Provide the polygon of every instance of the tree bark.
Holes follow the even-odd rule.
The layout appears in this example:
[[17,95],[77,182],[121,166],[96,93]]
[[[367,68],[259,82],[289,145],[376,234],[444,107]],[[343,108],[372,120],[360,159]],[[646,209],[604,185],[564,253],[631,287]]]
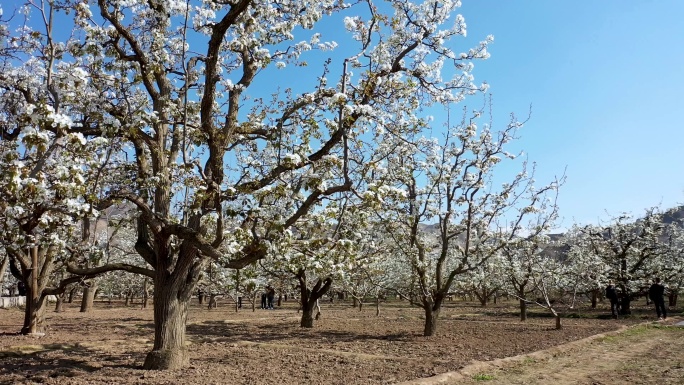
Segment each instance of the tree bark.
[[146,357],[143,368],[149,370],[173,370],[182,368],[190,364],[185,343],[185,333],[189,295],[187,299],[179,295],[180,288],[168,281],[165,271],[160,271],[155,278],[153,307],[154,311],[155,337],[153,349]]
[[556,321],[555,325],[555,329],[557,330],[561,330],[562,329],[561,318],[560,314],[556,314],[555,317],[555,321]]
[[302,315],[300,323],[300,327],[307,328],[313,328],[314,320],[313,312],[315,307],[315,302],[313,302],[310,306],[304,307],[303,307],[302,311]]
[[56,303],[54,312],[59,313],[63,312],[63,305],[66,295],[66,293],[64,292],[56,296]]
[[45,324],[46,296],[39,295],[37,299],[27,295],[26,302],[24,323],[20,333],[24,335],[36,333],[45,333]]
[[73,303],[73,299],[76,291],[77,290],[76,286],[69,291],[68,299],[68,303]]
[[143,296],[141,308],[144,309],[146,309],[148,305],[149,298],[148,287],[148,282],[146,277],[143,283]]
[[591,295],[591,307],[592,309],[596,309],[598,300],[598,289],[593,289]]
[[525,321],[527,320],[527,301],[523,300],[525,299],[521,299],[519,300],[520,310],[520,321],[524,322]]
[[376,297],[376,317],[380,315],[380,299],[379,295],[377,296]]
[[97,280],[91,280],[85,285],[84,285],[82,301],[81,303],[80,312],[89,312],[93,309],[94,305],[94,301],[95,295],[97,288]]
[[313,313],[314,309],[317,308],[317,301],[330,289],[332,282],[332,278],[327,276],[324,280],[319,278],[312,289],[307,288],[306,274],[304,270],[300,270],[296,275],[299,282],[299,286],[301,294],[301,302],[302,315],[300,325],[300,327],[309,328],[313,328],[313,321],[319,317],[320,310],[314,319]]
[[[4,286],[4,279],[7,269],[9,265],[9,256],[5,255],[2,260],[0,264],[0,291],[1,291]],[[2,292],[0,292],[0,296],[2,295]]]
[[437,330],[438,319],[441,308],[442,307],[438,306],[427,304],[429,305],[424,305],[425,316],[425,320],[424,331],[423,335],[427,337],[435,335]]

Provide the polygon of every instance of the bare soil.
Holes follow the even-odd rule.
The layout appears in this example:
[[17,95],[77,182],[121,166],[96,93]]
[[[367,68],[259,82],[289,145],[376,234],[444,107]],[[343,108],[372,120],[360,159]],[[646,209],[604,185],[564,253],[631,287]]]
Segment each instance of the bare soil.
[[644,325],[642,324],[618,333],[609,333],[590,340],[585,340],[578,344],[568,344],[518,357],[473,364],[456,372],[448,373],[428,379],[412,381],[406,385],[432,384],[471,385],[479,384],[498,385],[530,385],[543,384],[566,385],[574,384],[587,385],[614,385],[631,384],[654,385],[684,385],[684,327],[659,324]]
[[[65,313],[48,313],[49,327],[45,336],[38,338],[18,335],[24,315],[19,309],[0,310],[0,384],[268,384],[387,384],[432,377],[427,384],[438,380],[526,384],[542,374],[520,375],[518,383],[509,381],[509,376],[536,366],[530,365],[548,358],[538,357],[482,368],[491,371],[449,377],[443,373],[472,370],[478,365],[501,362],[502,358],[524,355],[640,323],[654,318],[650,309],[636,307],[633,317],[615,320],[603,317],[607,311],[605,307],[565,315],[562,330],[554,330],[554,320],[541,312],[524,322],[519,322],[513,302],[482,308],[471,303],[448,302],[440,317],[437,337],[423,337],[421,311],[402,303],[382,304],[380,317],[376,317],[374,307],[366,306],[361,312],[349,303],[323,304],[323,316],[312,329],[300,329],[296,306],[292,301],[275,310],[243,309],[236,313],[230,304],[211,310],[199,306],[196,301],[190,309],[187,327],[191,367],[178,371],[145,371],[140,369],[153,339],[152,310],[118,303],[97,302],[94,311],[80,314],[77,304],[67,304]],[[594,350],[575,349],[558,365],[593,368],[584,374],[563,369],[572,378],[586,378],[587,384],[639,383],[632,380],[613,382],[591,382],[594,377],[608,370],[621,375],[632,372],[620,363],[646,364],[665,363],[669,357],[662,347],[671,344],[682,352],[682,334],[661,328],[652,330],[665,343],[654,343],[648,338],[639,342],[612,340],[587,342]],[[668,364],[681,383],[681,355]],[[609,347],[617,352],[607,359],[616,365],[603,367],[606,356],[601,347]],[[543,383],[568,384],[549,376]],[[584,360],[572,359],[571,355],[587,356]],[[651,335],[646,333],[633,333],[634,337]]]

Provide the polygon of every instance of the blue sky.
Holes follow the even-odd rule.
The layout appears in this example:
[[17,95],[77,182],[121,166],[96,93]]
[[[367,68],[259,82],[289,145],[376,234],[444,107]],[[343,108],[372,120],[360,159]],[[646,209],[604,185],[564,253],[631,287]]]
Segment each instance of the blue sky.
[[633,1],[465,0],[461,9],[468,26],[468,42],[473,43],[492,33],[495,37],[490,59],[476,63],[474,73],[476,80],[489,82],[498,122],[503,124],[509,111],[524,115],[532,104],[532,118],[520,133],[518,144],[538,166],[537,178],[540,184],[567,170],[567,181],[559,195],[561,227],[568,228],[574,223],[587,224],[625,212],[641,215],[646,208],[658,205],[668,208],[684,202],[684,179],[681,174],[684,163],[684,69],[684,0]]

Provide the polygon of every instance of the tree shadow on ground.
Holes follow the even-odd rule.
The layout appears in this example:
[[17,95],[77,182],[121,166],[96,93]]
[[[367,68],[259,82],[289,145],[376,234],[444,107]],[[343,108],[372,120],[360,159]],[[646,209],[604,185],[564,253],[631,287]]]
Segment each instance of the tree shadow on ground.
[[350,342],[364,340],[402,341],[411,339],[417,335],[412,333],[398,333],[378,334],[360,333],[347,331],[319,329],[306,329],[290,323],[281,322],[269,324],[261,324],[257,326],[252,324],[229,324],[219,321],[212,321],[199,324],[188,325],[187,330],[188,334],[199,339],[208,338],[217,338],[224,342],[232,343],[241,341],[260,342],[264,343],[283,342],[296,340],[334,343],[339,342]]
[[[136,365],[130,364],[130,358],[134,353],[123,355],[106,354],[101,351],[80,347],[65,349],[51,349],[33,353],[19,354],[3,358],[3,362],[0,366],[0,376],[7,375],[20,375],[30,382],[43,382],[41,378],[65,378],[75,377],[87,373],[98,371],[104,368],[116,368],[139,369]],[[58,350],[60,351],[57,357],[45,356]],[[94,362],[93,357],[98,358]]]

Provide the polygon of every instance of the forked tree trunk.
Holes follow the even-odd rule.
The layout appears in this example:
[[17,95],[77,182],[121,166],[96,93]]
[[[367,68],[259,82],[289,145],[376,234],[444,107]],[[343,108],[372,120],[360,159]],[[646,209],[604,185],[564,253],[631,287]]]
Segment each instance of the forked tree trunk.
[[143,368],[150,370],[171,370],[183,368],[189,364],[189,360],[185,342],[185,336],[188,304],[190,297],[185,298],[179,294],[181,288],[169,281],[164,272],[157,272],[157,277],[155,277],[153,306],[154,312],[155,336],[153,349],[146,357]]
[[557,330],[561,330],[562,329],[561,318],[560,314],[556,314],[555,317],[555,321],[556,321],[555,325],[555,329]]
[[300,301],[302,312],[300,327],[308,328],[312,328],[313,326],[314,319],[318,319],[320,312],[314,317],[313,313],[317,306],[317,301],[330,289],[332,282],[332,278],[327,276],[324,280],[319,278],[312,289],[308,289],[305,270],[299,270],[296,276],[298,280],[301,294],[301,301]]
[[519,300],[520,312],[520,320],[523,322],[527,320],[527,301],[523,300],[525,299],[521,299]]
[[93,280],[87,283],[84,287],[83,291],[83,295],[80,310],[80,312],[89,312],[93,309],[94,305],[94,300],[97,289],[97,281]]
[[66,293],[64,292],[57,295],[56,296],[56,303],[54,312],[60,313],[64,311],[63,308],[63,304],[65,300],[66,296]]

